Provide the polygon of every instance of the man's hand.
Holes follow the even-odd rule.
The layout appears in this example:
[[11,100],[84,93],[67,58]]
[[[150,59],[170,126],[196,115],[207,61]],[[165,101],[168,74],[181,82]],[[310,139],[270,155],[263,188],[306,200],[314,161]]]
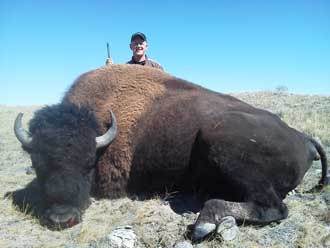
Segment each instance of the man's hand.
[[110,65],[114,63],[113,62],[111,58],[107,58],[105,63],[106,65]]

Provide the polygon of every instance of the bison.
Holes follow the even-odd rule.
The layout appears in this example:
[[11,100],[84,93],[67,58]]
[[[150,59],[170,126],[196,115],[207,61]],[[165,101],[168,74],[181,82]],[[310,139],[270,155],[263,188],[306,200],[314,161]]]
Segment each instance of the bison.
[[231,96],[214,92],[197,85],[172,76],[157,69],[133,65],[111,65],[87,72],[79,77],[67,92],[59,104],[45,107],[36,112],[29,124],[29,131],[24,129],[21,122],[22,114],[17,115],[14,128],[16,136],[24,148],[30,155],[42,197],[45,223],[50,227],[66,228],[81,222],[83,210],[88,207],[90,196],[112,199],[141,193],[160,192],[170,189],[193,195],[198,194],[207,195],[204,205],[192,229],[192,239],[201,239],[213,231],[223,217],[230,215],[238,221],[242,221],[262,224],[287,218],[288,211],[282,199],[299,184],[314,160],[321,159],[322,165],[322,174],[319,185],[329,184],[326,155],[320,144],[310,137],[290,127],[277,116],[267,111],[256,108]]

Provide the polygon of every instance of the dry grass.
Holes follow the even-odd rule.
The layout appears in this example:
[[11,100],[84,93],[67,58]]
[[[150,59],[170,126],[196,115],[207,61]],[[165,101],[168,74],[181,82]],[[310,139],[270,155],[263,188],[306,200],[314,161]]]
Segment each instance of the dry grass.
[[[176,214],[160,196],[146,201],[137,201],[126,198],[113,201],[106,200],[94,201],[84,214],[82,223],[66,230],[60,231],[51,231],[39,225],[37,219],[16,209],[9,199],[0,199],[0,248],[51,247],[105,247],[102,242],[103,238],[118,226],[131,225],[139,238],[139,247],[172,247],[175,242],[183,239],[186,230],[186,226],[193,223],[196,217],[192,212],[182,215]],[[240,231],[235,240],[224,242],[218,237],[212,240],[203,242],[203,247],[284,247],[294,248],[299,247],[330,247],[330,211],[328,206],[330,202],[330,189],[327,188],[320,193],[308,194],[301,193],[311,188],[318,180],[320,176],[320,163],[316,162],[306,176],[303,183],[298,188],[298,194],[289,196],[285,201],[289,209],[289,217],[285,220],[262,227],[244,225],[240,227]],[[260,92],[235,94],[239,98],[252,104],[270,110],[279,115],[290,125],[318,138],[329,151],[330,141],[330,97],[292,95],[283,93]],[[20,110],[25,113],[23,120],[27,122],[38,107],[10,107],[0,106],[0,195],[22,188],[33,179],[35,175],[27,175],[24,170],[31,165],[28,155],[22,151],[20,145],[13,135],[12,127],[15,116]],[[173,193],[168,193],[164,198],[171,198]]]

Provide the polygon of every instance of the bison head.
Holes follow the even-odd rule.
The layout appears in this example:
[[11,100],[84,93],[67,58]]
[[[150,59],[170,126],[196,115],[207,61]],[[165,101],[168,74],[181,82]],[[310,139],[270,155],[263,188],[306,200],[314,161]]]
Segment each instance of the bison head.
[[21,143],[23,147],[30,155],[32,161],[32,165],[35,169],[45,211],[41,222],[52,228],[62,228],[69,227],[81,221],[82,211],[88,206],[96,159],[97,150],[110,144],[115,137],[117,132],[115,116],[111,113],[111,126],[106,133],[101,136],[97,136],[98,130],[98,126],[94,114],[85,108],[69,105],[61,104],[47,107],[36,112],[35,117],[30,121],[29,132],[22,127],[22,112],[18,115],[15,121],[14,130],[16,136]]

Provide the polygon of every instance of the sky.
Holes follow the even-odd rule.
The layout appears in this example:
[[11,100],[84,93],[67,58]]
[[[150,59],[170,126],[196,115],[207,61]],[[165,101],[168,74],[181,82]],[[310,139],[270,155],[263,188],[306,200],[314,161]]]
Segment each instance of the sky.
[[89,0],[58,0],[54,1],[38,0],[0,0],[0,105],[34,105],[58,103],[74,80],[82,73],[103,66],[107,55],[106,42],[110,44],[111,56],[115,63],[126,63],[132,56],[129,46],[131,34],[139,31],[146,34],[148,41],[148,56],[161,64],[168,73],[221,93],[246,92],[266,90],[274,90],[281,86],[287,87],[289,93],[306,94],[330,95],[330,0],[200,0],[196,1],[164,0],[159,1],[151,0],[128,1],[118,0]]

